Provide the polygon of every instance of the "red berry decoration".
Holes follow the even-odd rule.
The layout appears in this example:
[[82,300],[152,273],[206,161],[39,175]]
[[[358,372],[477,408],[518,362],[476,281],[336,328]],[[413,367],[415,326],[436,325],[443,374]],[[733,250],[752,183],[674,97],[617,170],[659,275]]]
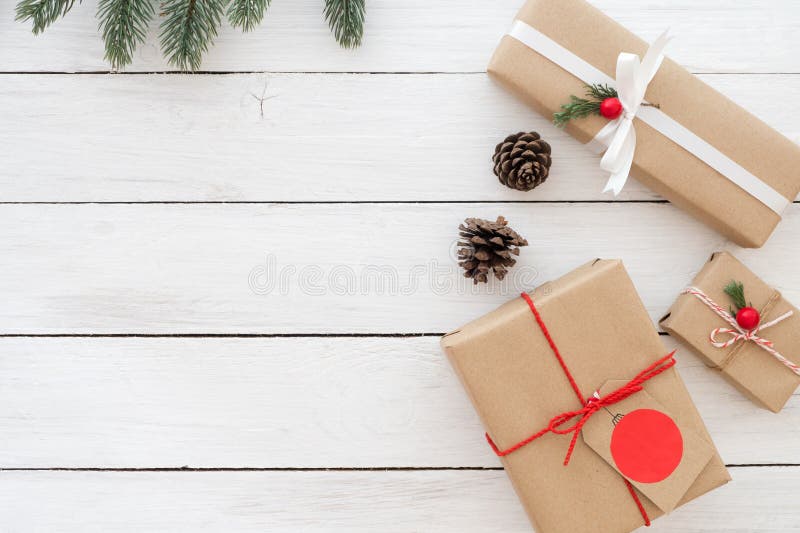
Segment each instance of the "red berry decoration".
[[743,330],[750,331],[758,327],[760,320],[760,314],[752,305],[748,305],[745,298],[743,284],[740,282],[732,281],[724,288],[724,292],[730,296],[736,307],[736,312],[731,308],[731,315],[735,316],[737,323]]
[[617,467],[624,476],[631,480],[642,483],[655,483],[666,479],[679,465],[683,456],[683,440],[680,430],[672,419],[662,412],[650,409],[637,409],[623,416],[613,430],[611,441],[611,453]]
[[564,127],[570,120],[584,118],[593,115],[600,115],[610,120],[618,118],[623,113],[623,107],[619,99],[616,89],[604,84],[585,85],[586,90],[585,99],[571,94],[569,103],[563,104],[558,112],[554,113],[553,120],[557,126]]
[[615,120],[623,113],[623,107],[619,99],[615,97],[611,97],[603,100],[600,104],[600,114],[604,117],[610,120]]
[[747,306],[740,309],[739,310],[736,315],[736,321],[741,328],[748,331],[755,329],[760,324],[760,316],[758,311],[752,307]]

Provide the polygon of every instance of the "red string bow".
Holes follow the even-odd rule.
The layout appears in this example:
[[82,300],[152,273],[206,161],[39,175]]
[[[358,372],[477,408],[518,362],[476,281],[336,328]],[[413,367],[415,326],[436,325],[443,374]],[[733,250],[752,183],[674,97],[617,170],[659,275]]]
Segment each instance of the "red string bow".
[[[486,438],[494,452],[499,456],[506,456],[523,447],[549,432],[556,434],[563,434],[574,433],[565,458],[564,465],[568,464],[575,447],[580,431],[587,421],[600,409],[616,403],[642,390],[643,383],[674,366],[676,362],[674,358],[675,351],[671,352],[654,363],[638,374],[624,386],[601,398],[598,393],[586,400],[572,375],[532,299],[525,292],[520,295],[527,303],[551,349],[569,382],[579,402],[584,405],[583,409],[563,413],[553,418],[545,428],[505,450],[500,450],[487,433]],[[646,526],[650,526],[650,520],[643,505],[630,482],[623,477],[624,482],[643,519]],[[578,420],[570,426],[562,428],[577,416]]]
[[[586,401],[584,407],[578,410],[570,411],[558,415],[552,418],[546,427],[514,445],[504,450],[500,450],[487,433],[487,439],[494,452],[501,457],[508,455],[550,432],[561,435],[573,434],[563,465],[568,465],[582,428],[595,413],[599,410],[617,403],[642,390],[645,382],[674,366],[676,362],[674,358],[675,350],[655,362],[637,375],[627,383],[613,392],[601,397],[596,393]],[[572,425],[566,425],[576,419]]]

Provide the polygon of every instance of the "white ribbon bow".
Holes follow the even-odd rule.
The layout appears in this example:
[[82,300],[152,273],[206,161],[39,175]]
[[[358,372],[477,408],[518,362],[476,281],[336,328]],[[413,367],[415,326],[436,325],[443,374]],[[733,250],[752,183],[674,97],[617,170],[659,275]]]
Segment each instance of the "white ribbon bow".
[[619,53],[616,70],[616,90],[624,111],[620,117],[610,122],[596,135],[595,140],[608,147],[601,160],[601,168],[611,174],[603,193],[612,190],[615,196],[619,194],[626,182],[633,162],[636,145],[636,134],[633,121],[643,103],[647,88],[663,62],[664,56],[663,52],[670,39],[667,30],[650,46],[641,62],[639,56],[629,53]]
[[662,52],[669,39],[664,34],[651,46],[641,64],[635,55],[623,54],[619,56],[616,81],[551,38],[521,20],[516,20],[509,35],[587,84],[599,83],[611,86],[619,85],[618,89],[621,102],[625,108],[625,114],[621,119],[610,124],[600,132],[605,138],[603,143],[597,137],[588,143],[588,147],[598,153],[606,152],[602,166],[613,174],[607,188],[617,193],[622,189],[631,166],[635,149],[635,134],[631,123],[635,116],[716,171],[780,216],[792,201],[680,123],[655,107],[641,107],[646,89],[662,61]]

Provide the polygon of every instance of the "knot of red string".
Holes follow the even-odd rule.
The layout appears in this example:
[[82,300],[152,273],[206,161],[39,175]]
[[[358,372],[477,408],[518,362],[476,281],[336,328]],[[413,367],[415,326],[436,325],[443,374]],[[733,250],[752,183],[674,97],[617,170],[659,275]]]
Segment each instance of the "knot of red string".
[[[642,390],[644,383],[674,366],[676,362],[674,358],[675,350],[650,365],[621,387],[603,397],[596,393],[588,399],[585,399],[559,351],[534,303],[528,294],[522,293],[522,297],[527,303],[561,367],[582,407],[581,409],[565,412],[552,418],[546,427],[506,449],[500,450],[487,433],[486,438],[495,454],[501,457],[509,455],[548,433],[552,433],[560,435],[573,434],[563,464],[568,465],[583,426],[599,410],[617,403]],[[623,478],[629,491],[641,514],[646,526],[650,525],[649,517],[629,481]]]
[[675,365],[674,350],[657,361],[638,374],[623,386],[604,396],[593,396],[586,400],[583,408],[577,410],[565,412],[552,418],[546,427],[504,450],[500,450],[487,434],[487,439],[494,452],[500,457],[508,455],[548,433],[563,435],[573,433],[563,465],[568,465],[578,438],[583,427],[594,414],[599,410],[617,403],[642,390],[644,383]]

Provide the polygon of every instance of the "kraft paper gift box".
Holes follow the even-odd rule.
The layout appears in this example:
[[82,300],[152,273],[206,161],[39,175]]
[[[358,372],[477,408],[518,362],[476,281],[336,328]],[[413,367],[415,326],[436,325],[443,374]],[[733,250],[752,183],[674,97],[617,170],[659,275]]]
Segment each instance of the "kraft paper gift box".
[[[521,297],[445,336],[441,343],[487,431],[487,439],[500,456],[511,482],[538,533],[625,533],[729,481],[729,475],[677,371],[664,361],[672,361],[620,260],[596,260],[532,292],[530,305]],[[610,392],[630,391],[630,382],[655,363],[660,372],[620,402],[609,404]],[[545,431],[555,418],[571,411],[583,411],[554,427],[564,434]],[[533,311],[534,306],[564,362],[562,367]],[[574,435],[578,435],[567,466],[564,461]],[[581,394],[580,401],[567,376],[568,370]],[[572,433],[562,431],[579,422],[581,431]],[[544,434],[529,443],[523,441],[545,428]],[[584,411],[593,411],[589,418]]]
[[[721,154],[762,183],[749,188],[783,207],[770,208],[697,157],[642,121],[642,114],[659,112],[642,108],[633,122],[637,140],[631,176],[679,207],[744,247],[761,247],[781,219],[779,212],[795,199],[800,189],[800,148],[674,62],[666,58],[647,89],[644,100],[660,106],[660,111],[708,143]],[[531,27],[614,80],[618,55],[625,52],[643,56],[648,44],[583,0],[529,0],[517,15],[517,20]],[[501,84],[549,119],[574,95],[584,97],[585,85],[598,82],[593,80],[581,80],[511,35],[504,35],[488,66],[488,73]],[[583,143],[588,143],[608,123],[604,117],[593,116],[568,122],[566,131]],[[597,186],[602,187],[600,177],[605,175],[598,163]],[[667,28],[671,22],[665,17],[663,27]]]
[[[712,255],[692,282],[690,288],[682,292],[660,323],[663,329],[687,345],[709,366],[717,370],[745,395],[758,404],[775,412],[779,412],[800,384],[800,376],[791,368],[800,364],[800,314],[796,308],[733,256],[726,252],[719,252]],[[747,302],[759,311],[762,325],[791,312],[791,314],[777,323],[754,333],[759,337],[771,343],[771,348],[787,360],[787,364],[752,340],[733,339],[738,332],[698,296],[697,292],[701,292],[725,311],[734,303],[724,291],[725,286],[732,281],[742,282]],[[718,327],[730,332],[718,331],[714,338],[720,343],[731,340],[731,346],[715,347],[710,336]]]

